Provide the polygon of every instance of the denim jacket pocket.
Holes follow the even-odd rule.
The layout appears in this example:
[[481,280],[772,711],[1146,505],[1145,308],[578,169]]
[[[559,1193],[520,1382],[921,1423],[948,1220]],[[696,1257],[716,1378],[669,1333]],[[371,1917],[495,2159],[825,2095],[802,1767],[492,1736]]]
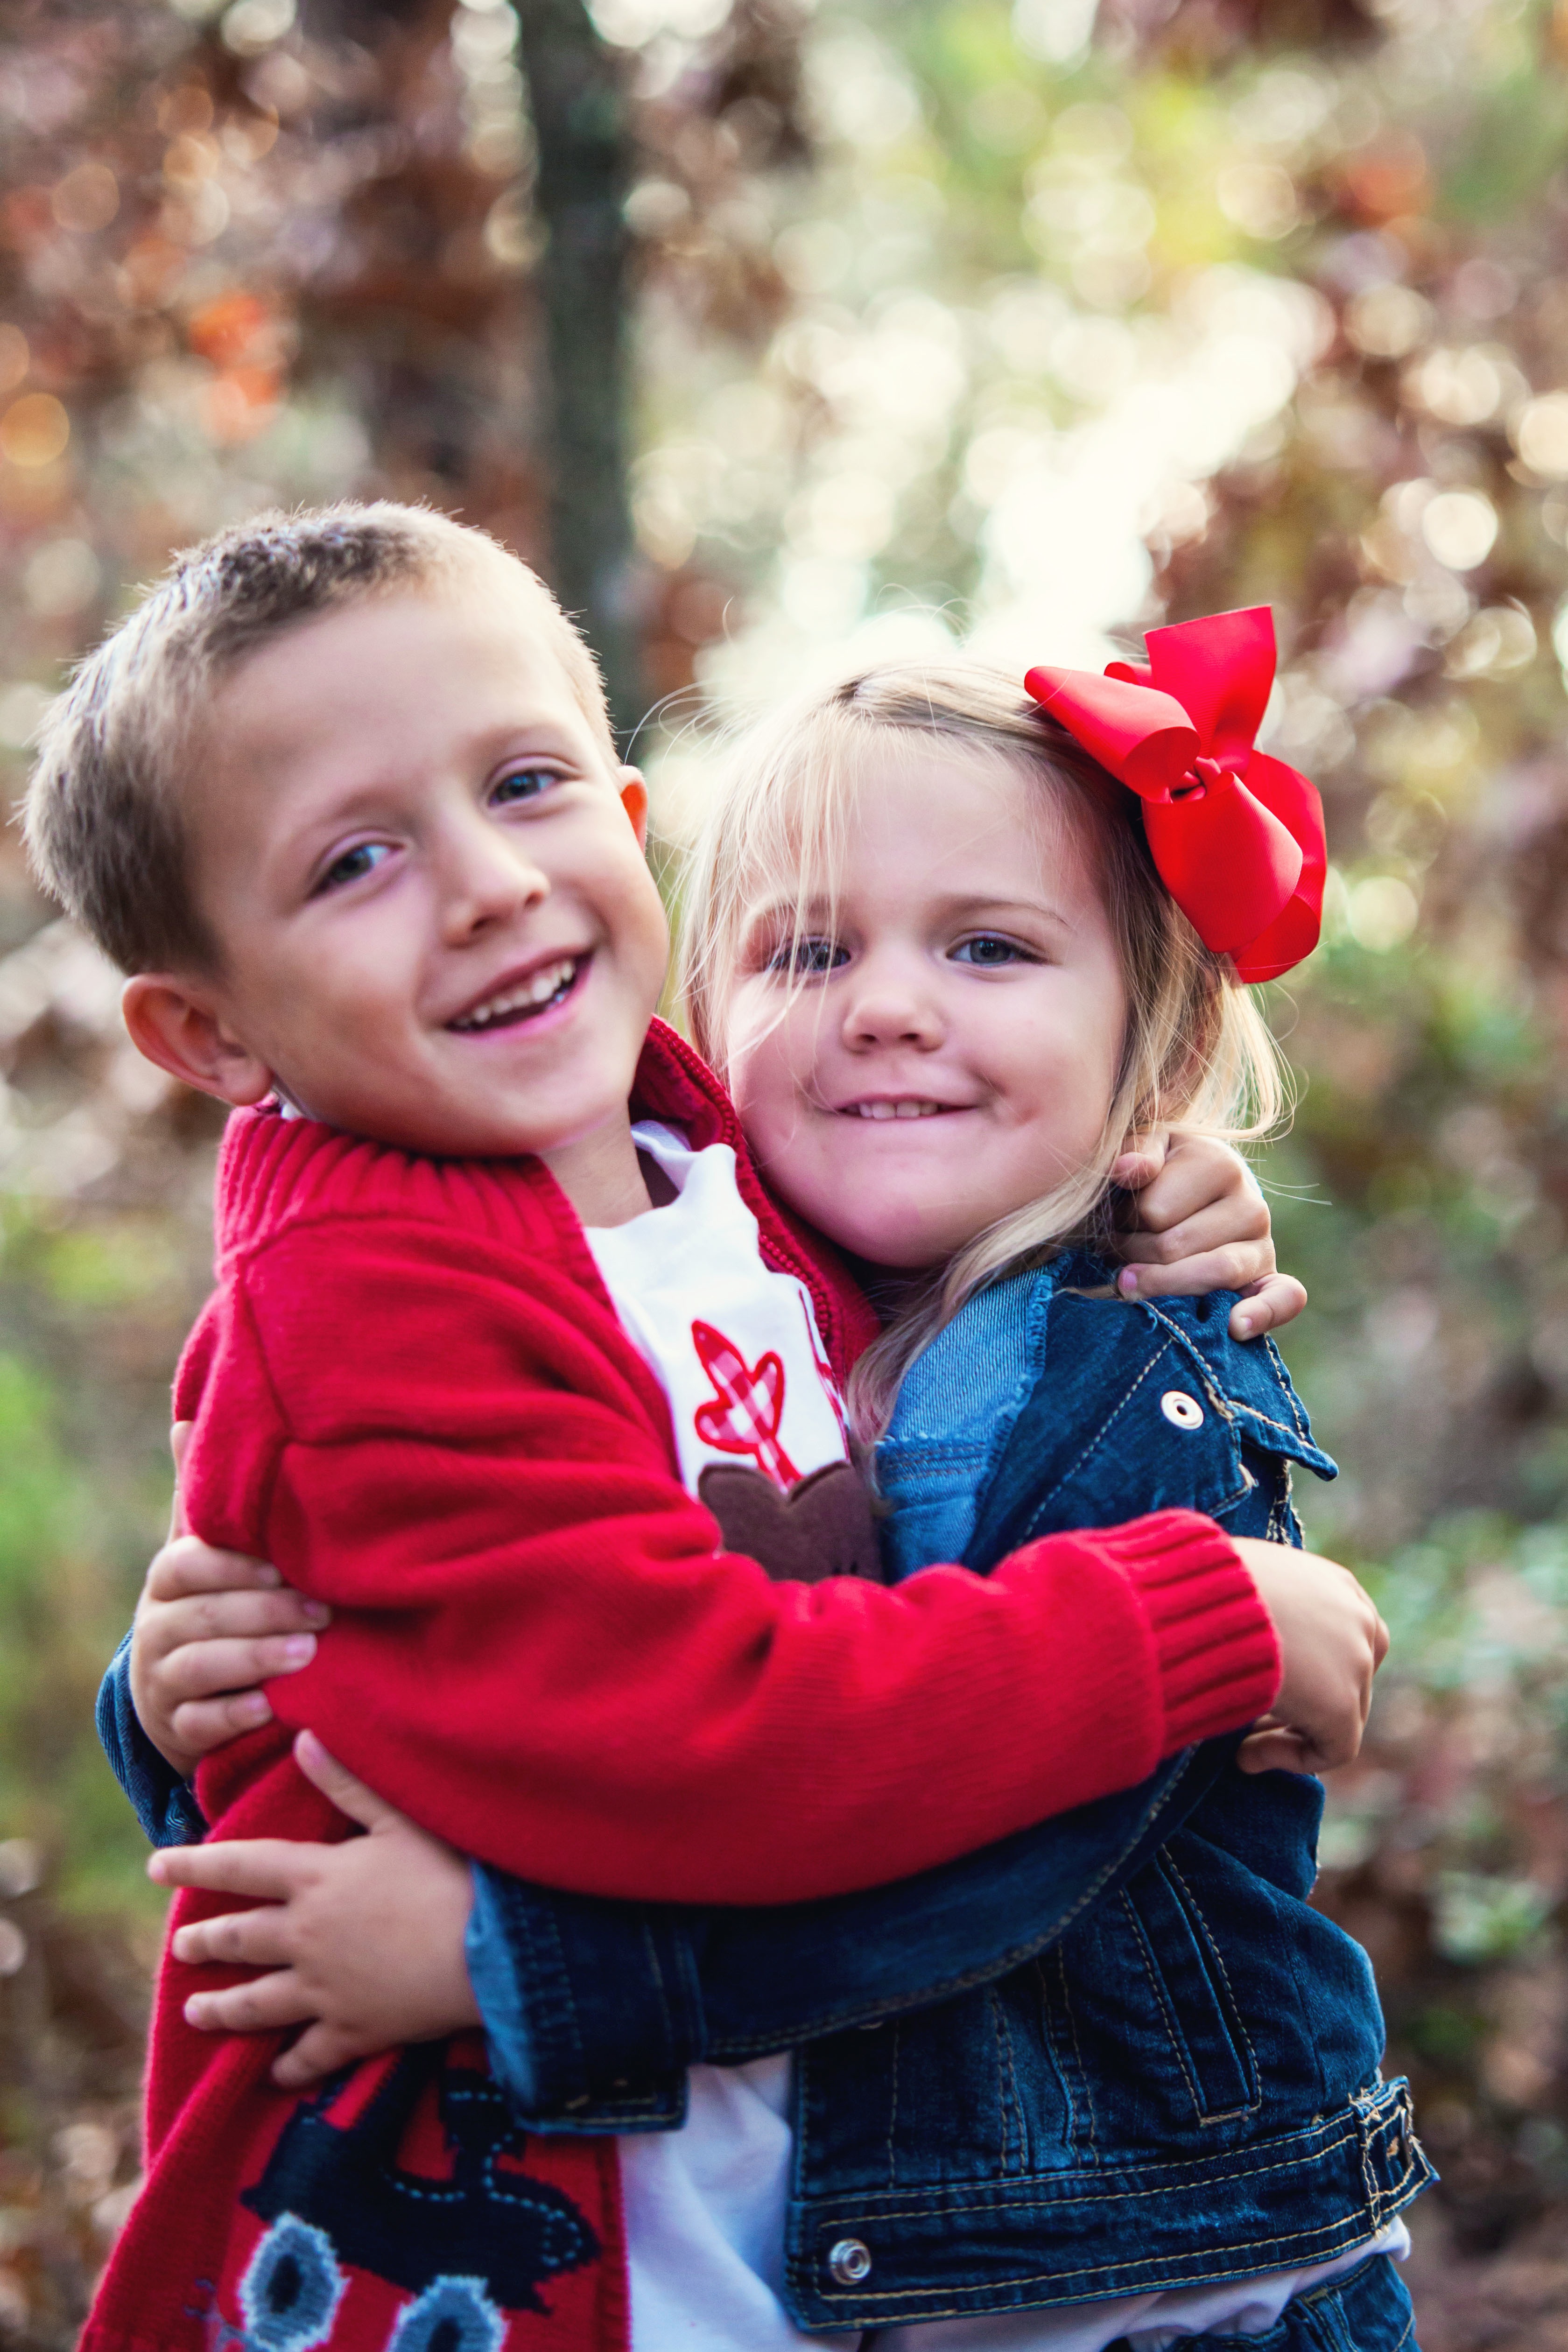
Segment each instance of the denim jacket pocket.
[[1168,1845],[1121,1890],[1121,1901],[1170,2038],[1171,2053],[1201,2126],[1233,2121],[1260,2106],[1262,2095],[1257,2059],[1231,1990],[1219,1948]]

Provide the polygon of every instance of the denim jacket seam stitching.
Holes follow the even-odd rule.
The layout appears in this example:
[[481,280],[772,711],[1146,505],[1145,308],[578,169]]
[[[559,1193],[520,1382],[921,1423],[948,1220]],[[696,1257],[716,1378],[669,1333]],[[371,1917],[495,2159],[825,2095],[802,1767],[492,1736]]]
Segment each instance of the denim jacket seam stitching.
[[[1055,1952],[1040,1955],[1034,1963],[1039,2008],[1041,2042],[1063,2103],[1063,2144],[1070,2148],[1078,2147],[1077,2100],[1058,2047],[1058,2025],[1053,2003],[1047,1960],[1059,1958]],[[1094,2147],[1091,2133],[1089,2146]]]
[[[1245,2099],[1241,2105],[1223,2109],[1211,2109],[1205,2105],[1206,2094],[1197,2084],[1182,2052],[1185,2038],[1173,1992],[1160,1974],[1148,1933],[1130,1902],[1127,1890],[1122,1889],[1122,1899],[1133,1919],[1145,1965],[1166,2018],[1167,2029],[1179,2063],[1186,2079],[1200,2128],[1230,2123],[1258,2111],[1263,2102],[1260,2088],[1257,2097]],[[1169,1848],[1162,1847],[1154,1858],[1154,1867],[1171,1869],[1179,1880],[1181,1874],[1169,1856]],[[1205,1938],[1224,1973],[1223,1962],[1207,1930],[1206,1922],[1203,1922]],[[1253,2083],[1258,2080],[1257,2064],[1249,2042],[1247,2046]],[[1230,1993],[1229,1979],[1226,1979],[1226,1992]],[[1184,1879],[1183,1887],[1192,1899]],[[1251,2087],[1244,2081],[1244,2091]],[[1234,2007],[1234,1994],[1229,1994]]]
[[1172,2053],[1184,2079],[1199,2126],[1210,2119],[1188,2061],[1169,1992],[1154,1965],[1146,1929],[1126,1886],[1120,1891],[1120,1901],[1132,1928],[1136,1948],[1157,2007],[1163,2016]]
[[1376,2115],[1375,2102],[1363,2096],[1354,2102],[1359,2129],[1359,2152],[1363,2184],[1375,2217],[1381,2221],[1384,2196],[1373,2174],[1372,2161],[1372,2143],[1374,2132],[1381,2137],[1386,2127],[1386,2119]]
[[975,1496],[977,1512],[981,1496],[987,1492],[1024,1411],[1039,1386],[1043,1374],[1050,1307],[1057,1287],[1056,1276],[1047,1266],[1034,1283],[1024,1319],[1022,1370],[1010,1397],[994,1416],[983,1459]]
[[[1350,2281],[1364,2264],[1358,2264],[1356,2270],[1342,2273],[1333,2279],[1321,2282],[1304,2290],[1297,2300],[1305,2306],[1328,2301],[1342,2294]],[[1368,2260],[1372,2259],[1369,2242]],[[1393,2352],[1399,2352],[1396,2345]]]
[[1296,1425],[1298,1433],[1305,1444],[1311,1444],[1310,1424],[1307,1421],[1304,1409],[1296,1394],[1286,1365],[1277,1344],[1269,1333],[1264,1335],[1268,1358],[1275,1373],[1283,1396]]
[[1144,1301],[1151,1318],[1189,1360],[1195,1375],[1223,1418],[1232,1421],[1238,1410],[1247,1410],[1231,1398],[1224,1387],[1217,1372],[1182,1326],[1163,1311],[1154,1301]]
[[552,1907],[543,1912],[543,1936],[540,1934],[540,1921],[532,1915],[536,1907],[528,1905],[520,1886],[510,1882],[507,1888],[509,1905],[513,1907],[515,1922],[521,1927],[528,1955],[537,1968],[545,1960],[545,1944],[549,1946],[548,1958],[553,1961],[558,1988],[556,2012],[557,2031],[564,2021],[580,2081],[584,2076],[585,2065],[581,2025],[571,1972],[566,1965],[558,1916]]
[[[1363,2217],[1345,2214],[1340,2222],[1227,2242],[1223,2247],[1199,2250],[1191,2257],[1176,2256],[1174,2260],[1201,2259],[1204,2253],[1256,2254],[1272,2248],[1287,2249],[1353,2224]],[[1077,2271],[1050,2270],[1008,2280],[1008,2287],[1028,2287],[1041,2283],[1086,2279],[1105,2274],[1118,2275],[1127,2272],[1156,2270],[1173,2260],[1169,2254],[1087,2265]],[[906,2288],[874,2291],[853,2298],[858,2306],[908,2300],[912,2290]],[[994,2291],[994,2281],[972,2288],[945,2290],[970,2296]],[[1321,2293],[1330,2294],[1342,2284],[1342,2280],[1324,2282]],[[824,2293],[821,2299],[831,2305],[847,2300]],[[879,2220],[901,2218],[897,2215],[879,2215]],[[1247,2272],[1221,2275],[1247,2276]],[[1036,2304],[1035,2308],[1051,2307]]]
[[1076,2012],[1073,2008],[1064,1951],[1058,1942],[1056,1953],[1061,1993],[1073,2044],[1076,2070],[1083,2101],[1088,2110],[1090,2147],[1099,2148],[1099,2126],[1090,2078],[1084,2063]]
[[1233,2112],[1239,2114],[1257,2112],[1263,2105],[1262,2073],[1226,1969],[1221,1947],[1168,1845],[1160,1850],[1160,1859],[1178,1883],[1197,1922],[1223,1980],[1239,2036],[1246,2050],[1252,2095],[1242,2107]]
[[1027,2154],[1024,2126],[1023,2109],[1019,2094],[1010,2032],[994,1982],[987,1990],[999,2059],[999,2080],[1005,2074],[1001,2094],[1003,2137],[1001,2163],[1006,2168],[1009,2142],[1016,2146],[1019,2169],[1027,2169]]
[[[1062,1977],[1064,1965],[1059,1948],[1054,1948],[1039,1956],[1035,1964],[1039,1979],[1042,2035],[1064,2103],[1064,2142],[1069,2148],[1079,2147],[1079,2103],[1068,2069],[1065,2066],[1058,2047],[1059,2024],[1056,2015],[1049,1963],[1054,1963],[1058,1978]],[[1094,2148],[1093,2127],[1089,2129],[1089,2147]]]
[[700,1972],[689,1937],[673,1933],[670,1937],[675,1975],[684,1997],[686,2012],[691,2022],[691,2046],[705,2055],[709,2028]]
[[[1188,2165],[1171,2165],[1163,2169],[1204,2176],[1196,2181],[1190,2178],[1146,2189],[1101,2189],[1081,2195],[1057,2197],[1031,2194],[1027,2184],[998,2189],[996,2193],[981,2200],[960,2194],[955,2209],[960,2214],[1044,2206],[1055,2211],[1083,2205],[1141,2203],[1156,2198],[1189,2196],[1194,2187],[1222,2187],[1235,2181],[1251,2181],[1301,2166],[1321,2166],[1340,2154],[1359,2137],[1353,2106],[1335,2118],[1334,2136],[1315,2150],[1284,2157],[1266,2165],[1245,2163],[1246,2151],[1233,2151]],[[918,2218],[930,2210],[930,2197],[922,2203],[877,2210],[872,2218],[878,2221]],[[1234,2168],[1227,2172],[1216,2172],[1213,2168],[1228,2163]],[[1375,2201],[1368,2200],[1368,2210],[1378,2219]],[[1314,2234],[1310,2229],[1292,2233],[1300,2237]]]
[[1086,1440],[1074,1460],[1066,1466],[1047,1494],[1041,1497],[1030,1517],[1025,1540],[1032,1538],[1057,1496],[1100,1445],[1112,1426],[1168,1351],[1168,1348],[1161,1348],[1107,1412],[1105,1417],[1090,1437]]
[[1231,1401],[1232,1416],[1238,1415],[1258,1423],[1267,1429],[1287,1437],[1294,1437],[1297,1443],[1308,1447],[1313,1458],[1329,1459],[1298,1428],[1266,1412],[1262,1409],[1241,1401]]
[[1217,1370],[1211,1367],[1185,1331],[1152,1301],[1143,1301],[1152,1318],[1191,1359],[1218,1410],[1229,1420],[1242,1415],[1308,1449],[1314,1460],[1329,1460],[1312,1442],[1310,1426],[1305,1424],[1281,1358],[1270,1337],[1264,1335],[1270,1363],[1276,1374],[1283,1405],[1290,1416],[1285,1421],[1226,1391]]
[[1216,1518],[1245,1500],[1251,1489],[1247,1483],[1245,1465],[1239,1465],[1242,1474],[1241,1482],[1228,1493],[1215,1501],[1211,1507],[1204,1506],[1206,1515]]
[[889,2189],[896,2187],[896,2151],[895,2139],[899,2098],[900,2024],[895,2021],[891,2025],[889,2068],[889,2099],[888,2129],[886,2142]]
[[676,2024],[668,1992],[664,1969],[661,1963],[652,1921],[645,1912],[639,1922],[640,1936],[647,1952],[653,1987],[657,1998],[668,2047],[674,2053],[677,2042]]
[[1290,1462],[1289,1457],[1275,1455],[1274,1459],[1278,1466],[1268,1519],[1268,1540],[1289,1542],[1296,1517],[1291,1498]]

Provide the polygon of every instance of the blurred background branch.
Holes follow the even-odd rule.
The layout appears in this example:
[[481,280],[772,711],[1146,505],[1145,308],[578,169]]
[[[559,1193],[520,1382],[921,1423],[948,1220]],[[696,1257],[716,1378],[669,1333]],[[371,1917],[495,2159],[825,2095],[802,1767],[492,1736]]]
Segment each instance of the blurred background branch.
[[536,159],[533,198],[540,249],[535,274],[543,314],[545,359],[540,460],[549,488],[549,570],[566,610],[580,617],[603,664],[617,732],[625,742],[641,719],[644,706],[627,482],[631,336],[627,309],[631,236],[623,208],[633,173],[626,68],[602,44],[581,0],[537,0],[521,11],[521,49]]
[[[847,658],[971,648],[1000,662],[1099,662],[1152,622],[1250,601],[1274,604],[1282,653],[1272,740],[1324,787],[1333,866],[1324,948],[1272,1007],[1306,1090],[1293,1135],[1267,1160],[1284,1256],[1313,1290],[1289,1351],[1345,1476],[1303,1499],[1315,1539],[1365,1566],[1396,1632],[1366,1759],[1332,1795],[1323,1894],[1368,1942],[1446,2184],[1421,2211],[1426,2352],[1531,2352],[1568,2337],[1568,7],[1543,0],[11,0],[0,85],[0,749],[11,795],[60,674],[183,542],[261,505],[369,493],[429,499],[491,530],[546,572],[605,656],[619,726],[650,767],[663,847],[678,848],[701,803],[711,732],[731,712]],[[0,848],[0,2341],[63,2347],[127,2191],[149,1905],[135,1833],[91,1738],[90,1699],[166,1511],[167,1373],[206,1279],[212,1107],[170,1089],[121,1040],[114,975],[35,897],[10,835]]]

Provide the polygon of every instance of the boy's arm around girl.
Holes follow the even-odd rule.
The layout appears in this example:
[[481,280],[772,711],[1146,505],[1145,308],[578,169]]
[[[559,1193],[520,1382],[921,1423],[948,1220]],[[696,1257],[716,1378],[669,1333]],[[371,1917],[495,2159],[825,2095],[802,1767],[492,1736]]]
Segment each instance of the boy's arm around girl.
[[[279,1723],[216,1754],[197,1776],[203,1811],[216,1832],[260,1776],[283,1773],[319,1836],[321,1808],[289,1760],[283,1729],[307,1724],[344,1763],[437,1834],[517,1874],[571,1889],[669,1900],[775,1903],[826,1895],[910,1874],[1145,1776],[1163,1755],[1264,1713],[1279,1684],[1270,1617],[1231,1543],[1212,1523],[1181,1512],[1030,1546],[985,1580],[938,1568],[897,1591],[843,1579],[807,1588],[773,1583],[754,1564],[712,1550],[712,1521],[670,1476],[662,1395],[591,1284],[579,1230],[543,1181],[410,1162],[345,1138],[314,1151],[306,1181],[300,1128],[255,1113],[231,1123],[226,1182],[273,1202],[193,1338],[178,1383],[177,1410],[196,1422],[186,1474],[190,1516],[214,1543],[277,1561],[293,1586],[342,1612],[311,1664],[270,1689]],[[395,1344],[375,1308],[394,1282],[400,1300]],[[981,1738],[977,1726],[1007,1722],[1005,1744]]]

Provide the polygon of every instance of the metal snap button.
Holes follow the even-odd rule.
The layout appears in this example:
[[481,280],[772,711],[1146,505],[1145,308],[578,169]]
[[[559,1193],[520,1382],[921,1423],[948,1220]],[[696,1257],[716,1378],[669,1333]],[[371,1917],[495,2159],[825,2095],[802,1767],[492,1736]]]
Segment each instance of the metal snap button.
[[847,2237],[836,2242],[827,2255],[827,2270],[837,2283],[847,2286],[860,2284],[868,2277],[872,2267],[872,2257],[868,2247],[858,2238]]
[[1194,1397],[1184,1391],[1173,1390],[1165,1392],[1161,1399],[1161,1410],[1166,1420],[1180,1429],[1190,1431],[1202,1427],[1205,1417],[1202,1407]]

